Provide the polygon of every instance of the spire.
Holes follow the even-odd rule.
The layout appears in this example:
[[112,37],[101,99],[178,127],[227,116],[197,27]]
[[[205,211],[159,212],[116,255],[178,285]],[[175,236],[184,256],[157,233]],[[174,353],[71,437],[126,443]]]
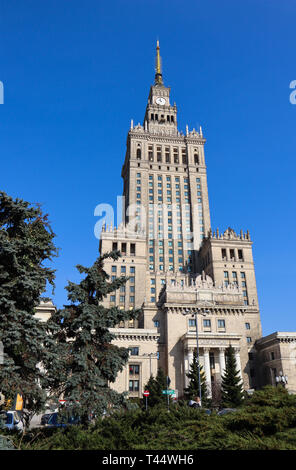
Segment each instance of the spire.
[[156,56],[156,65],[155,72],[156,70],[155,77],[155,84],[158,84],[163,85],[162,72],[161,60],[160,53],[159,41],[157,39]]

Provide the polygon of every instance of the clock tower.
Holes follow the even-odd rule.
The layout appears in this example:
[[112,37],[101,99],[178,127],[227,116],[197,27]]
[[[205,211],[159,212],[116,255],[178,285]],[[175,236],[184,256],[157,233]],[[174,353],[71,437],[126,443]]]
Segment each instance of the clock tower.
[[157,41],[156,55],[155,82],[153,86],[151,86],[144,119],[144,127],[146,127],[149,132],[164,135],[177,135],[177,109],[176,105],[172,106],[170,104],[170,88],[163,85],[163,82],[159,41]]
[[204,368],[209,396],[217,390],[225,369],[225,351],[229,344],[235,347],[237,364],[246,389],[256,386],[254,346],[256,339],[261,338],[261,329],[251,240],[248,232],[237,234],[230,228],[223,233],[211,231],[206,165],[204,148],[205,140],[201,127],[197,130],[186,127],[185,133],[177,129],[177,107],[170,102],[170,88],[164,85],[159,46],[157,41],[155,77],[154,82],[150,89],[143,123],[134,125],[133,119],[127,136],[125,158],[122,169],[123,193],[125,204],[123,222],[117,227],[105,227],[101,235],[100,252],[104,253],[118,249],[123,256],[118,260],[106,259],[104,267],[112,280],[121,275],[129,277],[126,285],[107,296],[105,305],[127,310],[136,307],[142,309],[138,319],[120,323],[114,330],[117,345],[132,348],[128,366],[118,378],[114,386],[119,392],[129,390],[130,396],[141,396],[149,377],[157,374],[158,367],[162,367],[172,381],[172,387],[181,397],[188,384],[187,376],[197,343],[195,312],[206,310],[206,319],[198,314],[198,323],[200,358]]

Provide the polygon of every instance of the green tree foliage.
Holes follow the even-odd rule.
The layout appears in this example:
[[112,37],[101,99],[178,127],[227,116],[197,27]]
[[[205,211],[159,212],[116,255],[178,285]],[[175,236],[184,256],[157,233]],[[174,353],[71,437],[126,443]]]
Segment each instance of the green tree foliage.
[[229,346],[225,351],[226,355],[226,365],[224,373],[222,377],[222,382],[221,386],[222,392],[222,407],[235,407],[240,406],[243,402],[244,394],[243,389],[243,385],[237,367],[235,356],[235,352],[233,347]]
[[162,394],[162,391],[167,389],[167,378],[162,368],[159,368],[157,374],[155,378],[151,375],[147,383],[144,388],[145,390],[149,390],[150,394],[148,400],[148,407],[161,406],[167,406],[167,399],[168,399],[166,395]]
[[[280,391],[276,388],[266,387],[266,389],[254,393],[252,397],[245,400],[244,405],[236,412],[221,416],[214,413],[209,416],[201,410],[194,409],[187,406],[171,405],[169,414],[165,408],[159,407],[148,408],[148,412],[140,410],[129,412],[117,412],[106,418],[97,420],[96,424],[85,429],[80,426],[72,426],[64,430],[56,430],[48,428],[35,430],[26,435],[22,443],[22,449],[43,449],[128,450],[242,450],[296,450],[296,396]],[[17,440],[13,443],[19,447]]]
[[200,392],[199,391],[199,381],[198,368],[200,368],[201,392],[201,397],[202,405],[208,405],[207,392],[206,380],[202,365],[199,364],[197,360],[197,354],[194,350],[193,361],[190,365],[189,373],[186,374],[189,379],[189,383],[188,387],[184,389],[184,395],[186,399],[191,400],[195,400],[196,397],[199,397]]
[[34,206],[20,199],[13,199],[4,192],[0,192],[0,339],[4,347],[4,362],[0,367],[0,391],[7,397],[13,397],[18,391],[24,397],[25,409],[24,417],[27,426],[33,414],[41,410],[45,402],[46,396],[45,389],[49,384],[45,368],[57,358],[54,348],[50,348],[51,339],[48,335],[48,326],[35,317],[35,310],[41,300],[41,296],[46,290],[48,283],[54,287],[54,271],[48,267],[48,263],[57,255],[57,250],[53,242],[55,236],[50,227],[47,216],[43,214],[39,206]]
[[86,423],[91,414],[100,415],[111,407],[119,406],[125,397],[109,387],[109,383],[115,382],[118,372],[122,370],[128,360],[129,352],[127,348],[118,347],[111,342],[116,337],[108,330],[115,327],[122,321],[136,318],[140,311],[136,310],[123,311],[117,307],[105,308],[102,303],[105,297],[127,283],[127,277],[120,277],[111,282],[109,280],[110,276],[104,271],[103,266],[105,260],[110,258],[115,261],[119,258],[120,252],[112,252],[101,255],[89,269],[78,264],[77,268],[80,274],[85,275],[80,283],[69,282],[67,287],[69,304],[57,312],[51,321],[59,326],[59,330],[54,336],[56,343],[56,348],[59,352],[60,362],[57,368],[51,368],[50,372],[53,380],[56,397],[64,398],[67,402],[67,409],[81,417],[82,422]]

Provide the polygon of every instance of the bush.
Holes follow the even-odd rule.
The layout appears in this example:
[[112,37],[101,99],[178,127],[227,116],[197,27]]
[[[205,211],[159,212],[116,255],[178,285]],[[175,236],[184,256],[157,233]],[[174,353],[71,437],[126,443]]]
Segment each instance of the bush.
[[296,449],[296,397],[289,394],[284,390],[269,387],[265,389],[254,393],[237,412],[221,416],[214,413],[209,416],[203,410],[191,408],[184,401],[170,406],[170,413],[166,408],[156,406],[147,410],[123,410],[103,419],[99,418],[94,425],[84,428],[80,426],[72,426],[68,428],[59,430],[47,428],[34,429],[25,435],[22,444],[22,449],[115,450],[238,450]]

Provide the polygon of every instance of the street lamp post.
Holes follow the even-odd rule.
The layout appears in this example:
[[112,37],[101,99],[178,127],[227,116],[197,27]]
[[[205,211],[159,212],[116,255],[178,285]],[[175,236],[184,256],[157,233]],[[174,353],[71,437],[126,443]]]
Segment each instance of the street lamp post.
[[206,316],[209,311],[209,310],[204,307],[199,307],[201,308],[196,308],[194,312],[192,314],[187,308],[186,311],[182,313],[184,314],[182,315],[186,315],[190,314],[195,317],[196,336],[197,352],[196,359],[198,371],[199,391],[200,406],[202,407],[201,385],[200,372],[199,350],[198,331],[198,314],[201,314],[202,316]]
[[149,357],[150,361],[150,377],[152,374],[152,358],[158,358],[158,354],[156,353],[144,353],[143,356],[145,357]]

